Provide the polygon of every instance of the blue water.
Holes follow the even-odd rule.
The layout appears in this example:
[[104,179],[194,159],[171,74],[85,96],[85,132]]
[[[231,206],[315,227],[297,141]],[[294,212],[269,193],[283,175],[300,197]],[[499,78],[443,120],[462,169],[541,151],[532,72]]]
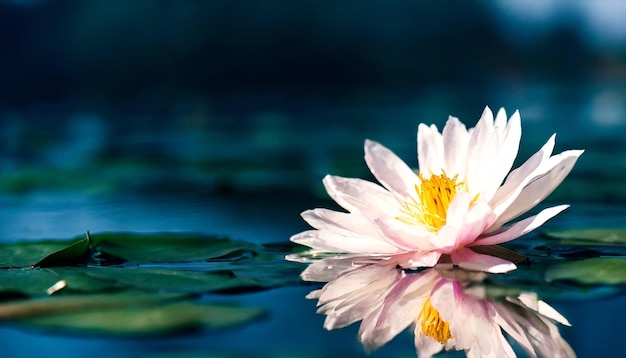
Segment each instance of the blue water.
[[[306,196],[240,195],[225,197],[210,197],[165,195],[105,196],[38,192],[25,196],[0,198],[0,235],[5,241],[32,240],[48,237],[69,238],[86,231],[132,231],[136,232],[181,231],[227,235],[237,239],[263,243],[287,241],[290,235],[307,227],[297,214],[306,208],[331,205],[331,203]],[[356,338],[357,325],[331,332],[322,329],[323,316],[315,314],[315,302],[303,297],[317,285],[299,287],[287,287],[260,292],[235,295],[209,295],[205,299],[234,302],[265,308],[269,313],[267,318],[243,327],[221,332],[202,332],[181,336],[152,339],[120,339],[68,336],[37,332],[5,324],[0,327],[0,357],[139,357],[189,357],[193,356],[226,357],[250,356],[273,357],[359,357],[365,355]],[[614,343],[622,339],[626,310],[626,295],[596,300],[549,302],[568,318],[574,327],[561,327],[561,333],[581,357],[618,357],[626,354],[626,349]],[[546,224],[545,228],[582,227],[626,227],[626,206],[574,203],[570,209]],[[414,357],[412,336],[405,332],[371,356],[376,357]]]

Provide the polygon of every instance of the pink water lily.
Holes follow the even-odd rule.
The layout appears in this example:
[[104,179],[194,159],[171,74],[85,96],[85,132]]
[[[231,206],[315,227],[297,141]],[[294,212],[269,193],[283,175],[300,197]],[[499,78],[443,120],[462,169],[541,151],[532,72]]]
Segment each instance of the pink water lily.
[[302,216],[314,229],[291,236],[291,241],[311,247],[311,253],[335,253],[355,256],[368,256],[373,260],[392,261],[403,268],[432,267],[445,255],[454,263],[465,268],[499,273],[513,270],[516,266],[507,260],[477,252],[472,247],[501,244],[517,238],[533,230],[565,209],[567,204],[544,209],[537,214],[508,225],[513,220],[526,213],[549,195],[566,178],[583,150],[568,150],[552,156],[556,136],[551,137],[543,147],[518,168],[510,172],[518,152],[521,134],[520,116],[517,110],[508,120],[504,109],[499,110],[495,118],[487,106],[475,128],[467,129],[456,117],[450,117],[441,133],[435,126],[418,125],[417,144],[419,171],[414,171],[391,151],[379,143],[369,140],[365,141],[365,161],[373,174],[381,185],[360,179],[326,176],[323,182],[328,193],[347,213],[319,208],[303,212]]
[[[361,320],[358,337],[368,352],[378,349],[410,326],[414,334],[415,347],[420,358],[430,357],[443,350],[464,350],[468,357],[516,357],[515,353],[505,336],[504,331],[532,357],[574,357],[575,353],[561,336],[555,323],[570,325],[566,319],[545,302],[538,300],[536,294],[524,291],[517,297],[495,300],[486,299],[480,286],[465,287],[468,281],[464,278],[453,277],[436,269],[427,269],[419,273],[409,273],[390,265],[373,264],[361,266],[345,272],[319,290],[311,292],[307,298],[318,299],[318,313],[326,315],[324,327],[329,330],[341,328]],[[471,276],[478,273],[464,273]]]

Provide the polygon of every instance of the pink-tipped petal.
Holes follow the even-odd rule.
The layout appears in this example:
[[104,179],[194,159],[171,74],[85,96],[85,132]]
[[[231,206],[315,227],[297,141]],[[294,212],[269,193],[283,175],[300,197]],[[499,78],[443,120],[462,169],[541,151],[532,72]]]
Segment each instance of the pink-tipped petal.
[[569,205],[562,205],[558,206],[552,207],[543,210],[538,214],[515,223],[497,234],[480,238],[473,242],[472,245],[494,245],[510,241],[528,233],[540,226],[547,221],[569,207]]
[[[507,177],[505,182],[496,192],[493,198],[489,201],[490,205],[493,209],[493,213],[499,218],[517,198],[523,189],[537,174],[549,159],[555,144],[555,136],[553,135],[539,151],[532,156],[523,164],[518,168],[512,171]],[[499,227],[495,223],[492,227],[494,231]]]
[[513,219],[522,215],[537,205],[556,189],[557,186],[562,182],[572,169],[579,157],[584,152],[581,150],[573,150],[561,153],[550,158],[548,166],[550,169],[546,172],[535,178],[525,186],[517,197],[499,217],[493,226],[498,227]]

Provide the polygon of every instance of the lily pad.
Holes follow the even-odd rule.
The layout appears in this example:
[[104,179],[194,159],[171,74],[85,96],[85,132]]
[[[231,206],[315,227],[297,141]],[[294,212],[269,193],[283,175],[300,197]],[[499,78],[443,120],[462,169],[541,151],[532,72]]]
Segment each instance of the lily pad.
[[58,332],[73,332],[83,334],[93,334],[126,335],[137,336],[170,334],[191,329],[200,329],[205,328],[213,330],[228,328],[250,322],[263,316],[264,312],[261,308],[232,306],[230,305],[200,304],[192,302],[177,302],[164,305],[156,305],[76,312],[59,315],[35,317],[19,320],[24,324],[49,331]]
[[91,236],[93,245],[99,251],[129,261],[140,263],[156,263],[167,262],[171,263],[199,261],[218,258],[239,251],[255,251],[260,247],[255,244],[218,237],[203,235],[172,233],[142,234],[126,233],[99,233]]
[[545,273],[545,277],[547,281],[564,280],[568,280],[587,285],[622,285],[626,284],[626,258],[622,257],[600,257],[576,261],[562,262],[551,266]]
[[39,266],[44,267],[70,265],[76,262],[84,256],[88,249],[89,244],[89,240],[87,236],[68,241],[49,241],[27,242],[8,244],[0,244],[0,268],[10,268],[34,266]]
[[196,293],[202,293],[249,285],[236,277],[230,272],[203,272],[150,268],[124,267],[92,267],[84,270],[83,273],[91,277],[117,283],[121,286],[125,286],[159,292]]
[[88,275],[85,272],[91,269],[88,267],[56,267],[45,269],[48,271],[55,274],[59,280],[62,280],[66,282],[66,286],[63,291],[86,292],[93,293],[106,291],[119,288],[119,286],[116,282],[102,279]]
[[546,238],[558,239],[560,244],[571,245],[626,245],[626,229],[598,228],[591,228],[587,229],[577,229],[555,230],[542,233]]
[[40,268],[22,268],[18,269],[0,270],[0,293],[7,294],[19,294],[27,296],[46,296],[48,288],[49,288],[57,282],[59,281],[59,277],[53,273]]

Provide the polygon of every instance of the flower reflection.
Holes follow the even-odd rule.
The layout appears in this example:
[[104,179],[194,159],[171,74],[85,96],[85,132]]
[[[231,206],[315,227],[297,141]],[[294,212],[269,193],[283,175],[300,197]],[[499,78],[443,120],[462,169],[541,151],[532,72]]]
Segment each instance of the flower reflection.
[[503,333],[505,332],[533,357],[571,357],[576,356],[568,343],[563,340],[555,323],[570,325],[566,319],[546,303],[537,299],[535,293],[525,292],[516,297],[488,298],[485,294],[485,273],[467,271],[447,265],[441,265],[418,272],[408,272],[395,266],[363,263],[343,272],[321,289],[310,293],[307,298],[318,299],[318,313],[326,315],[324,327],[329,330],[341,328],[361,320],[358,336],[368,353],[384,345],[408,327],[412,327],[415,339],[415,347],[419,357],[430,357],[443,350],[464,350],[468,357],[516,357],[515,353]]
[[490,109],[486,108],[476,126],[469,130],[456,118],[450,117],[441,134],[435,126],[420,125],[418,131],[418,152],[419,174],[417,174],[392,152],[380,144],[369,140],[365,142],[365,160],[370,170],[383,187],[360,179],[326,176],[323,181],[328,193],[347,213],[323,209],[308,210],[302,213],[303,218],[316,229],[294,235],[290,240],[310,247],[318,253],[332,252],[353,256],[369,256],[372,260],[392,262],[404,268],[433,267],[445,255],[454,263],[465,268],[493,272],[505,272],[516,268],[510,261],[477,252],[472,247],[498,244],[512,240],[533,230],[566,208],[566,205],[551,207],[509,226],[504,225],[527,212],[549,195],[569,173],[582,151],[573,149],[552,156],[555,140],[554,136],[535,154],[517,169],[509,173],[517,155],[521,134],[520,114],[516,111],[508,121],[504,108],[498,112],[495,119]]

